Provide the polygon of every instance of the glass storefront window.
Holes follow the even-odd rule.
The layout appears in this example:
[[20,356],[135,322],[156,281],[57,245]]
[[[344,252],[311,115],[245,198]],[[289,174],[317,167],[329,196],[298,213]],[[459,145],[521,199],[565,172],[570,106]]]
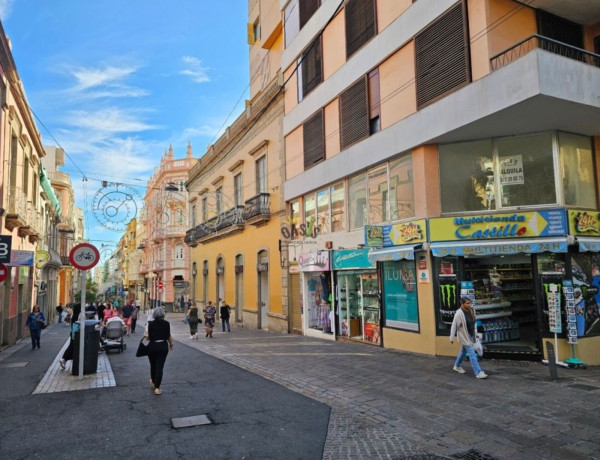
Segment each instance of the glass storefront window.
[[574,206],[592,209],[596,209],[596,192],[594,168],[592,152],[591,138],[565,133],[559,133],[559,140],[560,158],[562,173],[562,182],[564,193],[565,206]]
[[368,203],[368,224],[376,224],[384,222],[388,220],[388,202],[387,165],[384,165],[368,172],[368,194],[369,198]]
[[331,231],[334,232],[341,231],[345,229],[345,214],[344,210],[345,198],[344,184],[342,182],[331,187]]
[[392,221],[414,217],[415,213],[414,196],[412,155],[407,155],[402,158],[390,162],[389,167],[390,171],[389,176],[390,198],[390,221]]
[[349,211],[350,229],[362,228],[367,222],[366,216],[367,211],[366,192],[366,177],[364,173],[353,177],[349,181],[349,205],[348,203]]
[[[439,145],[439,162],[442,210],[445,213],[490,210],[496,209],[494,179],[494,166],[492,154],[492,145],[491,140]],[[443,193],[448,191],[452,193]]]
[[316,218],[316,200],[314,194],[304,196],[304,221],[305,225],[310,225]]
[[544,133],[535,135],[500,139],[496,141],[497,157],[501,198],[501,207],[509,207],[533,205],[553,204],[557,202],[552,143],[552,133]]
[[571,259],[574,293],[577,334],[580,337],[600,334],[600,315],[599,311],[600,301],[600,253],[587,253],[572,254]]
[[317,196],[317,224],[319,227],[319,234],[326,234],[330,233],[330,208],[329,189],[318,191]]
[[419,331],[418,307],[416,286],[415,261],[403,260],[401,261],[389,261],[383,262],[383,288],[385,315],[385,326],[395,328],[405,329],[413,331]]
[[377,344],[380,342],[380,335],[379,294],[377,273],[372,272],[347,271],[349,272],[338,272],[337,284],[338,294],[338,307],[339,325],[338,330],[340,335]]
[[306,305],[308,317],[308,327],[330,333],[332,329],[333,312],[329,301],[330,287],[329,279],[330,275],[328,271],[321,273],[305,273],[305,279],[307,291]]

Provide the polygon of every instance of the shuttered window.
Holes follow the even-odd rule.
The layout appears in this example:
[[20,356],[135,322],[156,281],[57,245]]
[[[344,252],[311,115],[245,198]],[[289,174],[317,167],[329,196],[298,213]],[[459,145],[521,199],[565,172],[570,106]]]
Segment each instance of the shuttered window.
[[424,105],[469,82],[470,81],[468,36],[466,28],[464,3],[461,2],[431,24],[425,30],[415,37],[416,70],[417,103],[419,108]]
[[299,0],[298,4],[299,8],[300,26],[300,30],[304,26],[320,6],[321,4],[321,0]]
[[346,34],[346,57],[348,58],[364,45],[370,38],[374,36],[376,32],[375,16],[375,0],[349,0],[345,8]]
[[307,49],[302,55],[301,70],[301,88],[302,92],[299,99],[300,100],[310,93],[322,80],[322,59],[321,40],[319,36]]
[[340,120],[341,146],[343,149],[360,140],[369,136],[369,106],[367,98],[367,80],[364,76],[340,95]]
[[323,159],[325,150],[324,139],[323,112],[320,110],[316,113],[303,124],[304,163],[305,170]]

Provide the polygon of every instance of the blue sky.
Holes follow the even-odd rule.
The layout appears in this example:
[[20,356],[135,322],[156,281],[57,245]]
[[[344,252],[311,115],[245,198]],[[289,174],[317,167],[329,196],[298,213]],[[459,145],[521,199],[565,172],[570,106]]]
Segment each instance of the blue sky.
[[[78,205],[86,209],[86,237],[99,247],[99,240],[117,241],[122,234],[101,227],[90,211],[93,197],[102,186],[101,180],[141,186],[136,189],[143,197],[147,180],[166,149],[172,144],[176,159],[185,156],[188,140],[192,143],[195,157],[199,157],[216,138],[220,129],[232,123],[242,110],[249,93],[248,47],[246,34],[247,4],[244,0],[23,0],[0,0],[0,16],[4,28],[12,43],[12,53],[31,108],[41,121],[37,121],[44,145],[61,145],[70,157],[60,169],[71,175]],[[78,168],[89,178],[85,183]]]

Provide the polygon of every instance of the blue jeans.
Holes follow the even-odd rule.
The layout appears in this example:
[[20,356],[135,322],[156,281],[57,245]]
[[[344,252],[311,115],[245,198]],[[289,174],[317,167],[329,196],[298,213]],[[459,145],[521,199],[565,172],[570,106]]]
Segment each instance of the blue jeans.
[[40,348],[41,329],[36,329],[30,328],[30,334],[32,345],[32,349],[37,348],[35,347]]
[[462,345],[455,362],[455,367],[461,367],[464,357],[468,354],[470,361],[471,365],[475,374],[478,375],[482,370],[478,363],[477,354],[474,349],[473,345]]
[[221,318],[222,324],[222,330],[224,333],[227,326],[227,331],[231,332],[230,331],[230,323],[229,318],[225,319],[226,318]]

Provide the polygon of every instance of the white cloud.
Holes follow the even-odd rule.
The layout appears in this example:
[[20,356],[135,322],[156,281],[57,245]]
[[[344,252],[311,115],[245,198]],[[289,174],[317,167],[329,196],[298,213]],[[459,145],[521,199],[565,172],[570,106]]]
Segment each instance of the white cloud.
[[183,56],[182,60],[186,67],[185,69],[180,71],[180,74],[190,76],[192,80],[196,83],[203,83],[210,82],[210,78],[207,74],[207,68],[202,66],[201,62],[198,58],[190,56]]
[[113,85],[117,82],[129,76],[135,72],[138,69],[134,67],[123,67],[107,66],[103,68],[80,68],[70,70],[70,73],[74,76],[77,81],[77,88],[81,90],[89,88],[107,85]]
[[124,81],[133,76],[140,67],[129,65],[125,66],[106,65],[95,67],[78,67],[66,66],[66,72],[75,79],[75,85],[67,90],[71,97],[76,96],[80,98],[92,99],[107,98],[119,98],[128,97],[137,98],[146,96],[150,94],[147,90],[125,84]]
[[0,0],[0,20],[5,21],[9,15],[12,7],[13,1],[14,0]]
[[94,112],[87,112],[83,110],[73,111],[66,117],[65,122],[71,126],[81,129],[104,133],[125,133],[138,132],[156,129],[157,126],[147,124],[140,120],[137,116],[140,111],[130,110],[124,110],[114,107]]

